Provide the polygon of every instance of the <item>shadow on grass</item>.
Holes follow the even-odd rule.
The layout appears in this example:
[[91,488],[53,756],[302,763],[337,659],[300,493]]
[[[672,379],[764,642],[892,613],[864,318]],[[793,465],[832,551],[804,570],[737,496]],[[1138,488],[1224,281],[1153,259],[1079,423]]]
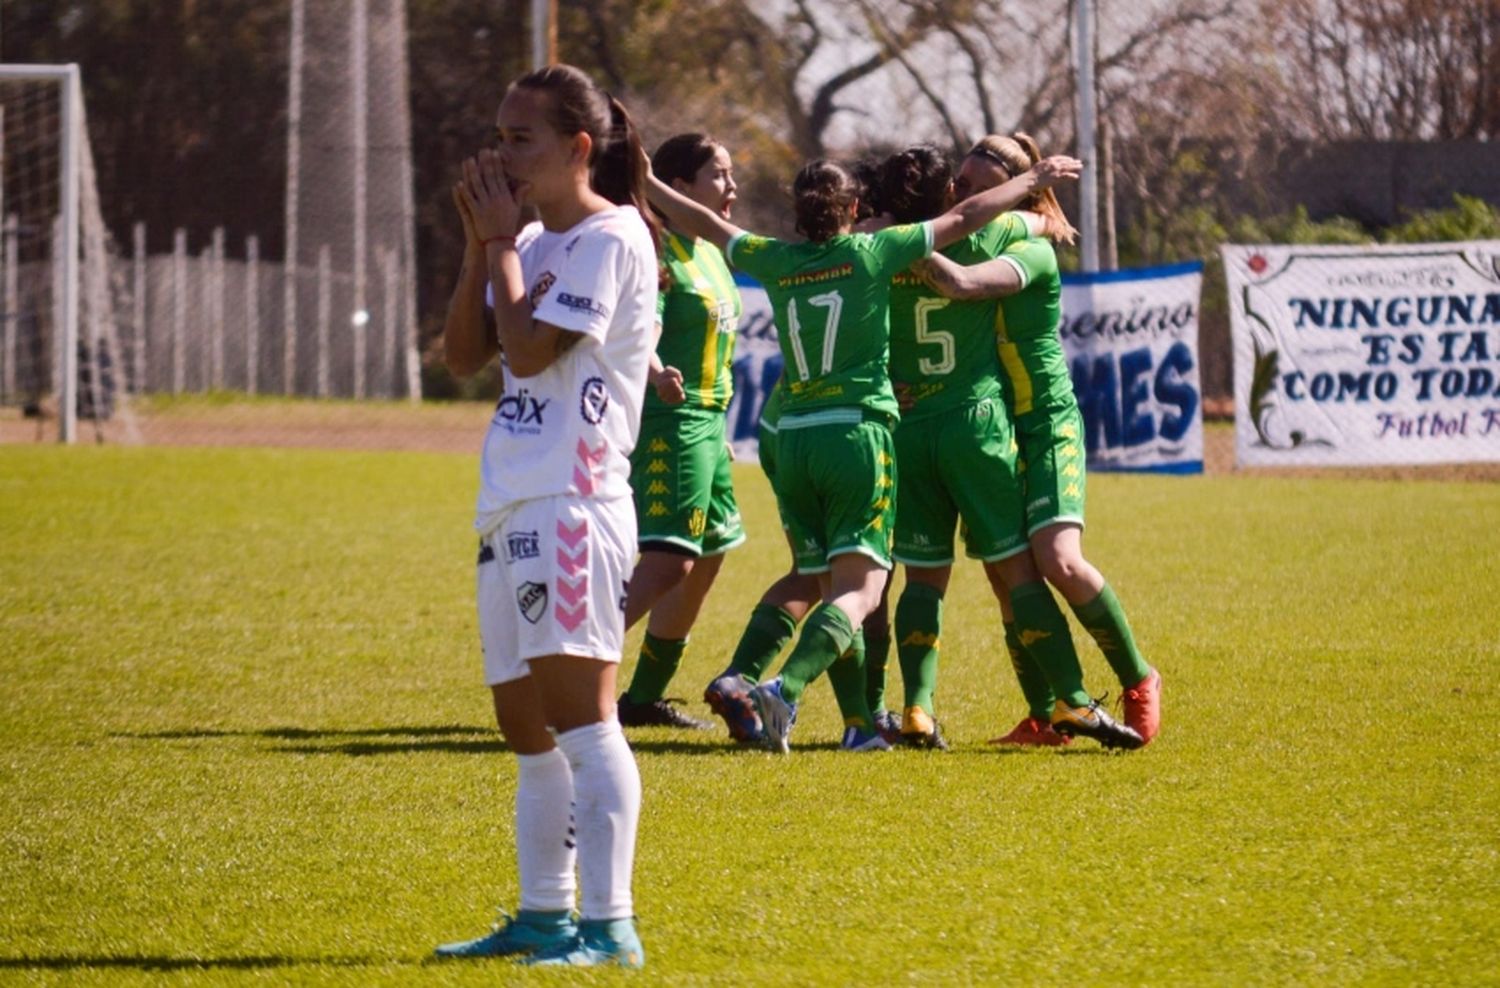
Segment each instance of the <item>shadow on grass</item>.
[[434,726],[407,726],[338,730],[321,730],[292,727],[278,727],[256,730],[187,729],[157,732],[116,734],[112,737],[146,740],[172,740],[244,737],[256,737],[279,740],[307,740],[325,738],[403,736],[412,737],[459,735],[495,735],[494,727],[477,727],[469,725],[438,725]]
[[202,958],[143,955],[108,956],[70,955],[42,955],[38,956],[0,957],[0,969],[43,970],[135,969],[147,971],[209,970],[213,969],[246,970],[307,966],[359,967],[374,964],[388,964],[388,960],[358,957],[319,957],[259,956]]
[[279,745],[267,749],[278,753],[313,755],[338,755],[353,757],[430,753],[453,754],[479,754],[511,751],[508,746],[498,735],[488,740],[434,740],[403,742],[357,742],[329,745]]
[[[440,725],[333,730],[281,727],[252,730],[186,729],[155,732],[114,734],[116,738],[171,741],[246,738],[286,742],[308,742],[272,745],[264,749],[278,753],[304,755],[336,755],[359,758],[376,756],[418,754],[484,754],[503,753],[511,750],[495,729],[465,725]],[[710,743],[637,737],[629,738],[632,749],[649,754],[720,754],[744,749],[731,743]]]

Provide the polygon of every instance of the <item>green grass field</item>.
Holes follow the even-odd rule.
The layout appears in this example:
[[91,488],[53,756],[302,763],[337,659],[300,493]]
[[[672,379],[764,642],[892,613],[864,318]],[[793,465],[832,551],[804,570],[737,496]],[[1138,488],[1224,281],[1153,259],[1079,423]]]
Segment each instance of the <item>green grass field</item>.
[[[494,733],[472,611],[472,458],[438,454],[0,446],[0,981],[172,982],[838,984],[1493,984],[1500,925],[1500,623],[1500,485],[1336,479],[1091,477],[1089,553],[1120,592],[1145,650],[1166,676],[1164,734],[1141,753],[1108,755],[1086,740],[1065,751],[1004,752],[983,745],[1023,713],[988,592],[976,569],[962,570],[949,597],[938,710],[955,751],[854,756],[834,750],[839,723],[826,685],[813,686],[789,758],[735,750],[716,736],[633,733],[646,792],[635,886],[647,971],[536,974],[497,961],[439,966],[425,960],[435,942],[479,933],[516,893],[510,838],[514,764]],[[732,647],[751,602],[786,562],[765,482],[744,465],[736,475],[753,540],[728,561],[673,691],[694,699]],[[1092,688],[1117,690],[1091,642],[1079,640]]]

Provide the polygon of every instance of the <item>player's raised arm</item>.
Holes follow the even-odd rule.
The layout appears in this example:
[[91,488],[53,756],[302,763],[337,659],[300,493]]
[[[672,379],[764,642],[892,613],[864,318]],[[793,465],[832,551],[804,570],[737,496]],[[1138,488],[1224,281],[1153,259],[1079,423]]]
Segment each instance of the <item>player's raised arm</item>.
[[653,174],[648,175],[647,195],[651,203],[665,215],[670,226],[682,232],[708,241],[723,251],[734,237],[745,231],[699,203],[673,189]]
[[940,254],[935,254],[913,265],[912,270],[937,292],[948,298],[965,301],[1008,296],[1020,291],[1025,285],[1016,265],[1002,257],[967,266],[958,263]]
[[521,210],[502,171],[499,155],[489,149],[463,163],[464,180],[457,191],[463,200],[485,254],[485,269],[493,289],[495,339],[515,377],[529,377],[541,372],[577,342],[578,334],[533,318],[533,307],[528,297],[516,242]]
[[477,232],[462,191],[461,181],[453,187],[452,194],[465,231],[465,250],[462,266],[448,306],[443,333],[445,361],[449,370],[457,376],[466,377],[479,372],[500,350],[494,324],[486,309],[485,290],[487,275],[485,249]]
[[1078,178],[1083,162],[1068,156],[1052,156],[1036,162],[1030,169],[1000,185],[963,200],[932,221],[935,250],[947,246],[974,232],[1004,212],[1024,202],[1036,192]]

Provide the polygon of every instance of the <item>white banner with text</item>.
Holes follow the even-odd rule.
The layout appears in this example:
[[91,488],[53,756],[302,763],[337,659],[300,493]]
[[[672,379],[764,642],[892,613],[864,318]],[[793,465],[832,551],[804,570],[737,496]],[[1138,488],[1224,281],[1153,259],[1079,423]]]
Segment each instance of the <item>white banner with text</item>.
[[1246,466],[1389,465],[1500,461],[1500,240],[1459,243],[1356,247],[1231,245],[1223,247],[1233,342],[1237,462]]

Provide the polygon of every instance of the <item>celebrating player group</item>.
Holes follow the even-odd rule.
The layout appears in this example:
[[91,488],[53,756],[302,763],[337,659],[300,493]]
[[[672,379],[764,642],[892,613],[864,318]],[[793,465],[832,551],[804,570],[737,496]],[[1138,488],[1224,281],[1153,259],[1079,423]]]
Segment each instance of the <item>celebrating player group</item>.
[[[1064,745],[1081,736],[1114,748],[1139,749],[1159,732],[1161,676],[1143,659],[1117,596],[1082,553],[1085,478],[1084,433],[1059,340],[1060,278],[1053,244],[1076,237],[1050,187],[1078,176],[1080,161],[1042,155],[1027,135],[985,137],[955,166],[937,149],[920,144],[858,169],[822,159],[804,165],[793,184],[798,242],[760,236],[731,222],[736,193],[730,150],[701,133],[672,136],[648,158],[627,111],[576,68],[554,65],[514,80],[499,106],[496,146],[465,162],[452,194],[466,234],[465,256],[443,330],[448,365],[457,375],[475,374],[499,353],[505,390],[484,442],[478,510],[477,594],[484,669],[501,731],[518,759],[515,834],[520,893],[518,912],[485,936],[438,947],[439,957],[511,957],[541,965],[645,964],[630,889],[642,784],[621,724],[707,728],[664,698],[725,553],[744,542],[725,438],[736,327],[742,310],[732,268],[759,280],[771,303],[785,369],[761,416],[761,461],[774,489],[793,563],[756,603],[729,664],[703,695],[734,741],[788,753],[799,706],[809,685],[826,671],[845,722],[842,749],[946,748],[934,707],[945,594],[955,559],[955,531],[989,578],[1028,713],[995,744]],[[1055,588],[1102,650],[1124,693],[1123,724],[1090,696]],[[634,677],[618,701],[617,673],[627,629],[645,616],[647,627]],[[886,659],[894,636],[904,695],[899,713],[886,709]],[[891,632],[885,592],[895,562],[907,569]],[[777,674],[767,673],[795,636]]]

